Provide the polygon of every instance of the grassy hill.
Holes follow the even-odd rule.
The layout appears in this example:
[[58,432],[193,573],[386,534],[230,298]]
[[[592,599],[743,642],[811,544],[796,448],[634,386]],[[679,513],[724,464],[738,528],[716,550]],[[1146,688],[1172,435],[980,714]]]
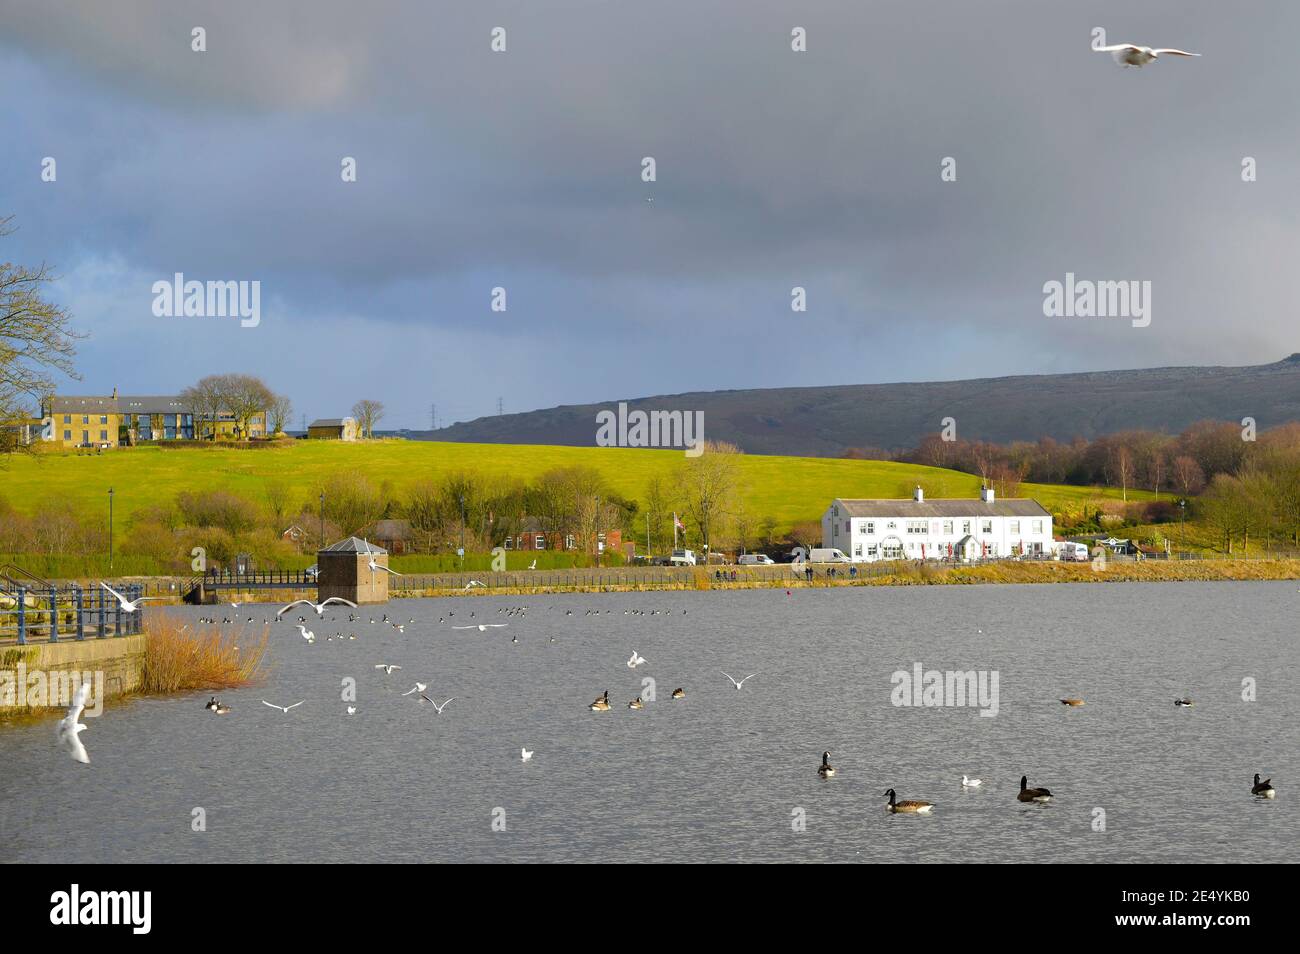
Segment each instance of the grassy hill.
[[[52,454],[13,457],[0,463],[0,495],[16,510],[32,514],[45,503],[63,501],[81,515],[107,511],[107,488],[115,488],[115,513],[121,519],[157,500],[170,500],[178,491],[223,489],[260,502],[268,478],[284,482],[303,503],[314,502],[324,479],[341,469],[364,472],[377,486],[387,481],[399,499],[414,482],[465,469],[491,477],[529,479],[553,468],[582,465],[600,469],[612,490],[634,501],[642,499],[646,480],[653,474],[671,475],[684,459],[680,451],[383,440],[365,443],[306,441],[258,450],[223,448],[133,448],[98,455]],[[782,530],[798,522],[818,519],[833,497],[908,497],[919,482],[929,497],[977,497],[979,478],[955,471],[893,462],[745,455],[739,458],[741,494],[747,512],[757,519],[771,515]],[[1120,498],[1118,491],[1066,486],[1023,484],[1019,495],[1036,498],[1050,510],[1079,508],[1089,500]],[[1129,499],[1150,499],[1150,494],[1129,492]]]

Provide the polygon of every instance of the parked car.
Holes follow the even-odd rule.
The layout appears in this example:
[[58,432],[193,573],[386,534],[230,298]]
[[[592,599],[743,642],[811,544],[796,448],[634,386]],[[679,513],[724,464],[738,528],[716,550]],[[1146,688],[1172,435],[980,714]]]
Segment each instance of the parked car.
[[772,565],[775,561],[765,554],[745,554],[739,557],[738,562],[739,565]]
[[692,550],[688,549],[678,549],[673,551],[669,561],[671,565],[682,566],[693,566],[697,565],[697,561],[696,556]]
[[850,558],[837,548],[813,548],[810,553],[807,562],[816,563],[851,563]]

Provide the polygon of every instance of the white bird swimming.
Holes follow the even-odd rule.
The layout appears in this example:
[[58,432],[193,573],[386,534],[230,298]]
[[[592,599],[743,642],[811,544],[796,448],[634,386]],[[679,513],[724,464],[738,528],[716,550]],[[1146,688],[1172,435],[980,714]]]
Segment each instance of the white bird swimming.
[[443,710],[454,698],[454,697],[449,698],[440,705],[421,692],[421,699],[428,702],[434,706],[436,713],[440,715]]
[[309,630],[303,624],[297,624],[297,627],[300,631],[302,637],[310,643],[314,642],[315,636],[314,632]]
[[299,702],[286,707],[271,703],[265,700],[262,700],[263,704],[273,708],[276,708],[287,714],[291,709],[304,704],[305,700],[299,701]]
[[423,693],[426,689],[428,685],[417,681],[414,685],[412,689],[402,694],[403,697],[414,693]]
[[962,786],[965,788],[976,788],[982,785],[982,779],[970,779],[965,775],[962,776]]
[[458,630],[465,630],[476,629],[481,632],[485,632],[489,628],[502,628],[510,625],[506,623],[494,623],[492,624],[483,624],[459,626],[454,626],[451,628]]
[[533,756],[534,752],[521,747],[521,758],[522,762],[528,762]]
[[626,664],[629,669],[634,669],[640,665],[644,664],[648,661],[643,657],[638,655],[638,653],[634,650],[631,655]]
[[1107,52],[1111,54],[1116,63],[1125,66],[1142,67],[1154,61],[1162,54],[1182,56],[1198,57],[1202,54],[1170,48],[1153,48],[1125,43],[1093,48],[1098,52]]
[[85,682],[75,690],[73,698],[64,717],[56,726],[56,737],[68,750],[73,759],[82,763],[89,763],[88,754],[78,735],[88,727],[78,721],[82,713],[91,688],[90,682]]
[[239,602],[231,602],[230,605],[233,608],[237,608],[241,605],[243,605]]
[[135,612],[138,608],[140,604],[146,601],[155,601],[163,599],[162,597],[141,597],[134,600],[128,600],[121,594],[114,590],[105,583],[101,581],[101,587],[106,590],[116,598],[120,604],[123,612],[130,613]]
[[335,603],[357,608],[358,604],[339,597],[330,597],[318,604],[306,599],[301,599],[294,601],[278,610],[276,614],[277,619],[283,615],[288,610],[297,605],[306,605],[314,609],[319,617],[323,617],[324,610],[327,606]]
[[721,673],[730,680],[738,691],[739,691],[745,682],[759,674],[760,673],[753,673],[740,680],[739,682],[724,671]]
[[346,711],[348,715],[353,715],[357,711],[355,706],[347,706]]

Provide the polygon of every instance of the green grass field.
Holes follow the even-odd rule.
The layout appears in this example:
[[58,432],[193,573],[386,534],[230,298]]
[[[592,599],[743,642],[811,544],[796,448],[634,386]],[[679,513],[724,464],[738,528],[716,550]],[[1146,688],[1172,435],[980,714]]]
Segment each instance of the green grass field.
[[[682,452],[637,449],[445,443],[385,440],[363,443],[304,441],[256,451],[217,447],[164,450],[156,447],[122,449],[97,455],[56,454],[16,455],[0,462],[0,495],[16,510],[30,514],[49,502],[65,502],[81,515],[107,509],[107,488],[115,488],[115,512],[120,520],[155,501],[172,499],[180,490],[229,490],[261,505],[266,480],[284,481],[303,505],[313,505],[323,480],[339,470],[363,471],[377,486],[387,481],[400,501],[411,484],[464,469],[490,477],[528,480],[553,468],[582,465],[599,469],[613,491],[629,499],[643,500],[646,481],[654,474],[671,475],[683,462]],[[919,482],[929,498],[978,496],[979,477],[949,470],[893,462],[744,455],[739,457],[740,492],[746,511],[755,522],[770,515],[782,530],[802,521],[817,520],[834,497],[908,497]],[[1118,490],[1025,483],[1018,495],[1035,498],[1050,510],[1077,510],[1089,501],[1120,498]],[[1129,500],[1150,499],[1151,493],[1129,491]]]

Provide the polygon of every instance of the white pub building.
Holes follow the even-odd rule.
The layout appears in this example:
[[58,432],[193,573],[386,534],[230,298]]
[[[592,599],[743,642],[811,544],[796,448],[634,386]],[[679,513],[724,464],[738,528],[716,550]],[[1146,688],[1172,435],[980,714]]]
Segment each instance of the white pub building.
[[822,518],[823,547],[838,549],[853,562],[908,559],[919,560],[953,559],[961,562],[1019,556],[1050,559],[1054,553],[1052,515],[1034,500],[1019,498],[996,500],[992,488],[983,488],[979,499],[946,499],[926,500],[919,485],[911,499],[835,499]]

